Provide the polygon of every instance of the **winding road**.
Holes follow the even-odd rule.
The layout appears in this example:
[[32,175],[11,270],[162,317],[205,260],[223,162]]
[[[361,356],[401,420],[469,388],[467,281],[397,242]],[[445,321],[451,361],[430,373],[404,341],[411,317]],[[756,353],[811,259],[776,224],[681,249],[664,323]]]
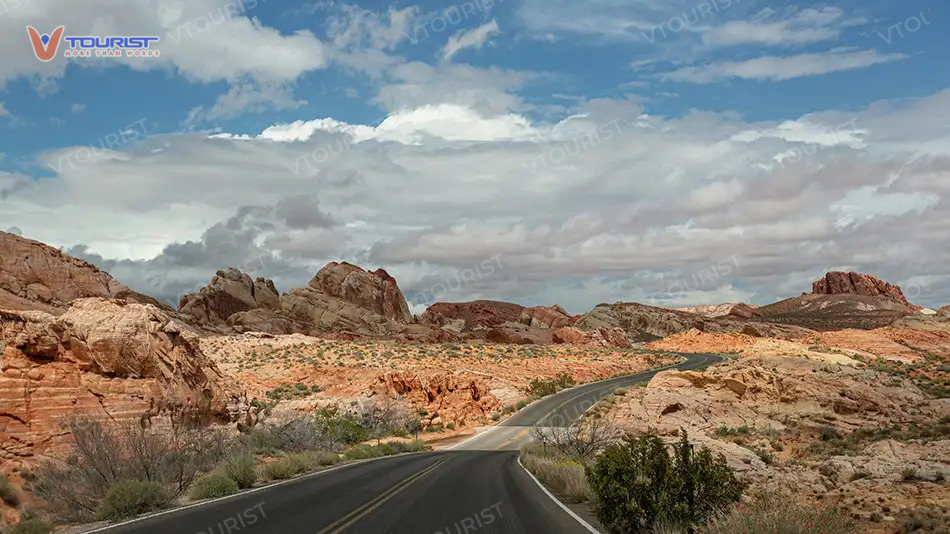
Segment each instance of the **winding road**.
[[178,534],[534,534],[568,534],[598,532],[577,519],[545,493],[544,489],[517,463],[517,450],[529,438],[533,426],[566,426],[581,416],[585,411],[618,388],[649,380],[659,371],[671,368],[694,369],[722,361],[720,355],[680,354],[686,360],[677,365],[574,387],[533,403],[496,426],[450,448],[432,452],[409,454],[348,464],[310,475],[235,495],[88,532],[115,534],[171,533]]

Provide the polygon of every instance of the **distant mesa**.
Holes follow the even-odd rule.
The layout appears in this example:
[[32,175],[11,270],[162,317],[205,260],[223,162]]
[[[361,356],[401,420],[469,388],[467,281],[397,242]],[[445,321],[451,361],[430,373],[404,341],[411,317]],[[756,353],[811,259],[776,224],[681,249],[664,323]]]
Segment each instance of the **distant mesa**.
[[840,272],[834,271],[828,273],[823,277],[813,282],[812,294],[829,295],[849,294],[869,296],[883,296],[892,298],[913,307],[906,298],[899,286],[888,283],[873,276],[854,272]]

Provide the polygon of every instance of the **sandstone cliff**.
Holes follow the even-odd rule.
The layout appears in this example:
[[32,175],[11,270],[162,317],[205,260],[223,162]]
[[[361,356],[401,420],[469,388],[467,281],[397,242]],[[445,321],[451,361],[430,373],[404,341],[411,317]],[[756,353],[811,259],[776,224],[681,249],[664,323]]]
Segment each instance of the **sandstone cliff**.
[[162,307],[158,302],[149,297],[136,293],[90,263],[67,255],[47,245],[11,234],[0,231],[0,309],[15,310],[38,310],[57,315],[65,312],[70,302],[79,298],[93,297],[125,299],[134,302],[147,303]]

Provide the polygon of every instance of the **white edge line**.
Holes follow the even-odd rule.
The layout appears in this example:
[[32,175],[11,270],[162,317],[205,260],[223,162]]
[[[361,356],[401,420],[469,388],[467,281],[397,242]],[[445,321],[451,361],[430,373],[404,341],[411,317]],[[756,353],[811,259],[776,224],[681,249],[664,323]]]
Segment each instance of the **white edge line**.
[[[252,494],[261,491],[278,487],[283,485],[316,477],[323,474],[360,464],[418,453],[406,453],[344,463],[333,467],[285,480],[268,484],[229,495],[202,501],[138,517],[121,522],[107,525],[92,530],[82,531],[82,534],[89,534],[100,532],[157,517],[211,504]],[[437,451],[424,451],[428,452],[439,452]]]
[[601,534],[600,532],[571,510],[553,495],[530,471],[526,469],[522,463],[519,455],[517,462],[524,471],[542,490],[549,498],[553,501],[564,511],[589,531],[594,534]]

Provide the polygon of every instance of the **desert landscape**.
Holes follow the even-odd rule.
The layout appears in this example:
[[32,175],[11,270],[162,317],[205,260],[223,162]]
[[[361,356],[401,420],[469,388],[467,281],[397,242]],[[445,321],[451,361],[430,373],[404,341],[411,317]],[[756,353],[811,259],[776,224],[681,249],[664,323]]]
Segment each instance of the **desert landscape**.
[[0,505],[4,522],[15,525],[28,506],[43,507],[42,499],[31,494],[31,470],[69,449],[72,437],[64,421],[75,416],[151,427],[172,419],[238,434],[273,421],[383,398],[397,400],[419,416],[416,431],[436,448],[505,418],[536,398],[540,385],[557,382],[567,387],[677,363],[676,353],[723,354],[725,361],[702,371],[663,371],[648,383],[617,391],[587,416],[611,422],[629,436],[654,435],[674,441],[680,430],[724,457],[751,491],[790,491],[810,501],[839,508],[868,532],[945,532],[950,520],[950,321],[950,307],[926,311],[907,301],[900,288],[865,274],[833,272],[815,282],[811,292],[763,307],[739,303],[668,309],[627,302],[600,305],[574,317],[557,305],[532,307],[498,301],[434,304],[418,317],[411,314],[396,280],[384,270],[369,271],[347,263],[329,263],[306,286],[281,293],[272,281],[229,269],[219,271],[206,287],[182,298],[177,309],[135,292],[96,267],[36,241],[0,232],[0,333],[4,344],[0,369],[0,464],[12,496]]

